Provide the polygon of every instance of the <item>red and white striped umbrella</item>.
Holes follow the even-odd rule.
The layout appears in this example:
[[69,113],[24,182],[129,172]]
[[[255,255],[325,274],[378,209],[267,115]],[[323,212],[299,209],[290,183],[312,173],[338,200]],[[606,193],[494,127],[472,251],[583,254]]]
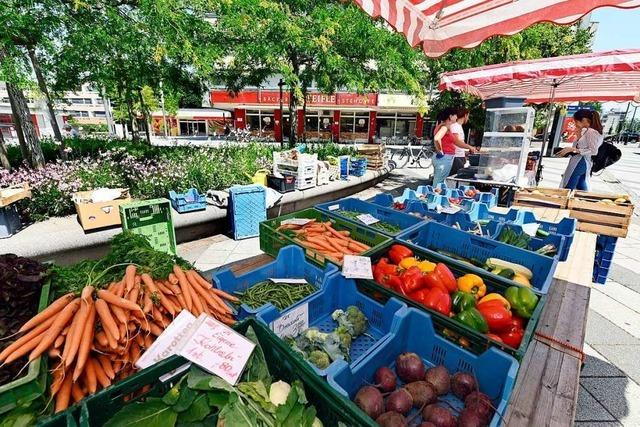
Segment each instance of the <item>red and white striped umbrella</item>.
[[441,75],[439,90],[454,90],[470,93],[485,99],[497,97],[508,97],[525,98],[527,103],[590,101],[640,101],[640,49],[602,52],[506,63],[451,72]]
[[454,47],[472,48],[493,35],[512,35],[536,23],[544,21],[560,24],[571,24],[597,7],[612,6],[620,8],[632,8],[640,6],[640,0],[353,0],[367,13],[374,18],[381,17],[398,31],[404,33],[412,47],[422,43],[425,54],[431,57],[439,57]]

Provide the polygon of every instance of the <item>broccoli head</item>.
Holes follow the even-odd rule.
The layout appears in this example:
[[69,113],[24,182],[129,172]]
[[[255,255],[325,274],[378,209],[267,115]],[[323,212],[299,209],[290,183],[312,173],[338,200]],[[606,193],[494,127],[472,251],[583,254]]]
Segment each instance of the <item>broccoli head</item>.
[[332,313],[332,318],[342,327],[346,328],[353,337],[356,337],[363,334],[367,330],[368,324],[367,318],[365,316],[356,306],[349,306],[346,311],[340,309],[336,310]]
[[309,354],[308,361],[320,369],[326,369],[331,363],[328,354],[320,350],[314,350]]
[[351,344],[353,339],[351,334],[348,329],[340,325],[335,331],[335,332],[339,338],[341,348],[344,354],[349,354]]

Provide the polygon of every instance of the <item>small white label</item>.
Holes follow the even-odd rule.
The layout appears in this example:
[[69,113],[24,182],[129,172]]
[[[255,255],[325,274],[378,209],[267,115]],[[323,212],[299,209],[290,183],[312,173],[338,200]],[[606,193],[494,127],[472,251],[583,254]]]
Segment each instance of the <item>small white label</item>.
[[306,279],[302,278],[270,278],[267,280],[269,280],[274,283],[282,283],[301,284],[306,284],[308,283]]
[[291,218],[293,219],[288,219],[281,222],[281,225],[296,225],[303,226],[312,221],[312,219],[300,218]]
[[332,205],[328,207],[329,212],[330,211],[334,211],[340,209],[340,205],[338,204],[334,204],[336,205]]
[[219,376],[230,384],[235,385],[239,379],[255,347],[254,343],[227,326],[203,312],[197,320],[197,324],[191,335],[182,348],[179,354],[209,372]]
[[280,317],[272,322],[271,323],[271,328],[276,335],[281,338],[288,337],[296,337],[303,331],[309,328],[308,304],[305,303],[290,310]]
[[371,260],[369,257],[358,256],[350,255],[345,255],[343,261],[343,268],[342,273],[344,277],[348,278],[369,279],[373,279]]
[[361,214],[355,217],[357,218],[357,219],[366,225],[371,225],[376,223],[380,221],[380,220],[376,218],[369,214]]
[[450,214],[454,214],[460,211],[461,209],[460,207],[453,205],[448,206],[444,207],[437,205],[436,208],[436,212],[441,213]]
[[539,223],[528,223],[530,224],[525,224],[521,225],[523,232],[527,234],[532,237],[535,237],[538,229],[540,225]]
[[178,353],[183,344],[189,338],[192,326],[196,323],[196,318],[187,310],[182,310],[153,343],[140,357],[135,364],[139,369],[144,369],[168,357]]

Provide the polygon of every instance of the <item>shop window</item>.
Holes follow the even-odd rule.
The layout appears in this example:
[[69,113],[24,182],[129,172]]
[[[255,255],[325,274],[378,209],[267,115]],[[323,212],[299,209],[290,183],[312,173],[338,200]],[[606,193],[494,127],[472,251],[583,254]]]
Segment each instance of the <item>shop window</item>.
[[315,116],[308,116],[308,114],[305,118],[305,131],[317,132],[319,129],[319,119],[317,115]]
[[340,120],[340,131],[341,135],[346,137],[346,133],[347,134],[353,133],[354,129],[354,121],[355,117],[353,113],[346,113],[342,112]]
[[383,138],[388,138],[394,136],[395,126],[395,117],[391,118],[392,117],[378,117],[376,121],[377,130],[376,133],[378,137]]
[[259,114],[255,115],[251,114],[251,115],[247,114],[246,117],[246,126],[247,126],[249,130],[254,131],[259,130],[261,126]]

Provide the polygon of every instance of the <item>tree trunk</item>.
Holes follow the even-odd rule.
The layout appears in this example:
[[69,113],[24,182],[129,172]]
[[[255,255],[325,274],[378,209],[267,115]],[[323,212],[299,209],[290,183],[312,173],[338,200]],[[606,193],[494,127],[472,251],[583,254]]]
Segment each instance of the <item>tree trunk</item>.
[[10,83],[6,84],[13,115],[15,125],[19,135],[22,133],[24,141],[24,145],[23,156],[26,150],[27,157],[24,159],[34,168],[38,168],[43,167],[45,162],[44,157],[38,136],[34,125],[31,119],[31,115],[23,90]]
[[135,123],[133,109],[133,103],[131,97],[131,92],[128,86],[125,89],[125,96],[127,107],[127,123],[130,129],[131,136],[133,141],[137,141],[139,136],[138,137],[137,127]]
[[8,154],[4,139],[4,137],[2,132],[0,129],[0,165],[4,168],[11,172],[12,168],[8,158]]
[[289,145],[291,149],[295,146],[297,139],[297,134],[298,116],[297,118],[298,101],[295,89],[295,87],[291,87],[289,92],[289,106],[290,122],[290,126]]
[[151,145],[151,139],[150,130],[147,111],[146,105],[144,102],[142,93],[142,89],[141,88],[138,92],[139,100],[143,117],[146,137],[147,141],[148,144]]
[[34,70],[35,75],[38,83],[38,87],[44,96],[50,118],[51,123],[54,134],[54,138],[60,143],[59,148],[61,158],[66,159],[66,155],[64,141],[57,121],[53,103],[50,96],[45,80],[43,76],[39,61],[36,55],[35,49],[32,47],[28,47],[27,51]]

